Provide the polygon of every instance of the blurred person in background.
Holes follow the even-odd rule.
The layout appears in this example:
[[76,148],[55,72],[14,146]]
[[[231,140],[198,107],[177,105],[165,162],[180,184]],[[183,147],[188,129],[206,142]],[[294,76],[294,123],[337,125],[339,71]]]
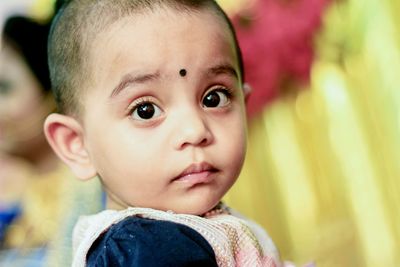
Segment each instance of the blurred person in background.
[[0,247],[0,266],[69,266],[71,244],[70,239],[72,228],[79,214],[87,214],[98,211],[101,206],[101,195],[98,184],[92,184],[84,187],[75,185],[75,180],[70,177],[71,175],[57,159],[46,142],[42,129],[44,119],[55,107],[51,93],[47,61],[47,37],[50,23],[39,23],[25,17],[15,16],[9,18],[4,25],[0,55]]

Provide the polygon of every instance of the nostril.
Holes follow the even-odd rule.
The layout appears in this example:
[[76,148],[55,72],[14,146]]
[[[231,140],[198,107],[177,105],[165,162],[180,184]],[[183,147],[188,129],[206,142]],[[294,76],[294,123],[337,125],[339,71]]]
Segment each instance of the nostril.
[[211,138],[207,132],[206,136],[204,136],[200,138],[186,139],[185,141],[181,142],[180,149],[183,149],[187,147],[203,147],[208,146],[211,142]]
[[200,145],[207,145],[208,143],[209,138],[208,140],[208,138],[204,138],[204,140],[203,138],[199,144]]

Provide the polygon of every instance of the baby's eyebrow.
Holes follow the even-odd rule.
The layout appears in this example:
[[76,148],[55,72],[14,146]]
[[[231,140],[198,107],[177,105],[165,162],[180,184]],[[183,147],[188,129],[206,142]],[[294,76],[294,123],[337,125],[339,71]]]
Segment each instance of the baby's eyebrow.
[[[147,82],[156,80],[160,78],[160,72],[154,72],[156,73],[140,74],[135,75],[133,74],[128,74],[124,75],[118,84],[113,90],[110,95],[110,99],[117,95],[127,87],[133,84],[142,84]],[[234,78],[239,79],[239,76],[235,68],[231,64],[227,64],[223,63],[207,69],[206,74],[210,76],[213,76],[221,74],[227,74],[234,77]]]
[[160,76],[160,72],[155,72],[157,73],[141,74],[136,75],[128,74],[124,75],[118,84],[113,90],[110,96],[110,98],[112,98],[119,94],[119,93],[127,87],[133,84],[141,84],[154,80],[158,79]]
[[208,69],[207,74],[212,76],[214,75],[223,74],[227,74],[234,77],[234,78],[239,79],[239,76],[236,70],[232,65],[228,64],[221,64],[216,66],[215,66]]

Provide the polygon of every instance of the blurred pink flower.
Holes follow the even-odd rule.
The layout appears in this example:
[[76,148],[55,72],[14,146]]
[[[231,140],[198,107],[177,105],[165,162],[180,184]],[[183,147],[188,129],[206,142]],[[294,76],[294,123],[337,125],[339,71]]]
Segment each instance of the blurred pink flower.
[[259,111],[270,101],[279,95],[280,91],[286,83],[298,82],[305,83],[309,82],[310,70],[314,55],[313,50],[313,36],[320,26],[322,13],[329,0],[258,0],[250,7],[237,15],[233,19],[236,28],[244,59],[246,81],[252,86],[253,90],[248,103],[248,110],[250,117]]

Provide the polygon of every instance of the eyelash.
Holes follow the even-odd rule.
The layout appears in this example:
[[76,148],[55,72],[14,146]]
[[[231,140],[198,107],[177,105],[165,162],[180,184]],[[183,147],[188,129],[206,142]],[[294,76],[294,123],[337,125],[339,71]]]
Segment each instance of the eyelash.
[[129,109],[131,111],[136,110],[134,109],[141,105],[148,103],[155,103],[153,102],[151,97],[145,96],[146,97],[142,97],[134,100],[130,106]]
[[134,100],[132,102],[127,108],[127,115],[132,115],[135,110],[142,105],[145,104],[149,103],[154,104],[154,100],[152,100],[152,97],[146,96],[142,97],[141,97]]
[[203,100],[205,96],[212,92],[221,92],[225,94],[228,99],[230,101],[235,98],[236,94],[236,91],[231,88],[221,86],[217,86],[217,87],[212,88],[206,91],[203,95],[201,99],[201,101]]
[[222,92],[230,99],[232,99],[234,96],[234,90],[233,90],[230,88],[220,86],[220,87],[211,88],[210,90],[206,91],[207,92],[203,95],[203,99],[208,93],[215,91]]

